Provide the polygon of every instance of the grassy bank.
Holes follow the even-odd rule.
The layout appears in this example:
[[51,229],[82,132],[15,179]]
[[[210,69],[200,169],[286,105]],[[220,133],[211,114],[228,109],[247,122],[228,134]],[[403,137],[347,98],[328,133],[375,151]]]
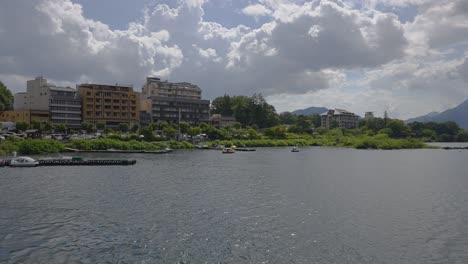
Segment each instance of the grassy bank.
[[[267,138],[251,140],[234,139],[232,140],[219,140],[211,141],[207,143],[210,146],[224,145],[229,146],[234,145],[240,147],[273,147],[296,146],[325,146],[342,147],[362,149],[405,149],[432,148],[423,142],[417,139],[410,138],[396,139],[391,138],[384,134],[379,134],[374,136],[360,135],[349,136],[328,134],[315,136],[290,134],[287,139],[271,139]],[[67,147],[83,150],[105,150],[109,149],[134,150],[159,150],[167,148],[176,149],[190,149],[194,147],[191,143],[187,142],[167,141],[159,141],[149,142],[134,140],[130,140],[126,141],[117,139],[106,138],[94,139],[96,140],[75,139],[65,143],[55,140],[31,139],[10,139],[0,142],[0,155],[5,155],[15,151],[23,155],[59,153],[64,151],[66,146]]]
[[189,149],[194,148],[192,144],[187,142],[167,141],[149,142],[133,140],[127,141],[123,141],[114,139],[104,138],[99,139],[91,140],[78,139],[76,140],[71,140],[67,145],[68,147],[83,150],[105,150],[113,148],[113,149],[128,150],[159,150],[167,148],[176,149]]
[[65,145],[57,140],[31,139],[20,139],[10,138],[6,140],[3,140],[0,144],[0,155],[10,154],[16,151],[18,153],[23,155],[44,154],[57,153],[65,151]]
[[362,149],[406,149],[429,148],[425,143],[417,139],[413,139],[409,138],[405,139],[394,139],[382,134],[383,135],[369,136],[320,136],[312,137],[308,136],[302,139],[298,138],[282,139],[270,139],[248,140],[222,140],[212,141],[208,143],[209,146],[224,145],[230,145],[250,147],[271,147],[294,146],[325,146],[342,147]]

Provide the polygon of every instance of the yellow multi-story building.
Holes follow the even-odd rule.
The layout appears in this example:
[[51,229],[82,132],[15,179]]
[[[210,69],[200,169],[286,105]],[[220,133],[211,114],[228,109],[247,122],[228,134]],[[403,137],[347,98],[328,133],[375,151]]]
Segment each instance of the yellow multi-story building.
[[14,122],[12,123],[24,122],[29,124],[31,120],[30,117],[30,110],[13,110],[9,111],[0,111],[0,122]]
[[0,111],[0,122],[11,122],[15,123],[22,122],[29,124],[34,120],[39,121],[48,121],[49,119],[49,113],[48,111],[36,110],[12,110],[8,111]]
[[132,86],[118,85],[88,84],[80,84],[77,87],[82,99],[82,117],[83,121],[100,122],[105,122],[107,128],[117,128],[120,123],[127,123],[131,125],[139,123],[140,99],[140,94],[134,91]]

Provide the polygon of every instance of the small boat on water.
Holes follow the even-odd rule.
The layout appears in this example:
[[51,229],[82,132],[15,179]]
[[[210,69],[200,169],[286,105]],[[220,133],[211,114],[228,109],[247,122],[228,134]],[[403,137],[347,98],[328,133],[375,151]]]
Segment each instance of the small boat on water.
[[232,148],[223,148],[222,153],[225,154],[231,154],[235,153],[235,150]]
[[9,166],[14,167],[35,167],[39,165],[39,161],[29,157],[16,157],[12,159],[11,160]]
[[291,151],[292,152],[300,152],[298,148],[297,147],[293,147]]

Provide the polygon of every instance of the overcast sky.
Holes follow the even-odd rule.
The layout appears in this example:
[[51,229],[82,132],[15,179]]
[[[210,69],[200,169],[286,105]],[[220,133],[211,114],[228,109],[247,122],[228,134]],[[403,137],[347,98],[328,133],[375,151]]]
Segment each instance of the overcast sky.
[[86,82],[133,84],[136,90],[140,90],[146,76],[161,77],[170,81],[188,81],[201,86],[204,97],[211,99],[226,93],[232,95],[262,93],[278,111],[287,111],[314,106],[348,109],[362,116],[365,111],[373,111],[380,116],[386,109],[392,117],[404,119],[452,107],[468,99],[468,0],[313,0],[120,0],[9,0],[0,2],[0,78],[14,93],[25,90],[26,80],[42,75],[56,84],[73,86],[77,83]]

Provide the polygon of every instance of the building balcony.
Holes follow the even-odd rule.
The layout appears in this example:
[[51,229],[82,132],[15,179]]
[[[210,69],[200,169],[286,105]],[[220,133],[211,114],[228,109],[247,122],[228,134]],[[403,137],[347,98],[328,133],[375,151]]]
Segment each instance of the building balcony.
[[54,120],[58,119],[67,120],[78,120],[76,121],[83,119],[80,117],[71,117],[55,116],[51,116],[50,119]]

